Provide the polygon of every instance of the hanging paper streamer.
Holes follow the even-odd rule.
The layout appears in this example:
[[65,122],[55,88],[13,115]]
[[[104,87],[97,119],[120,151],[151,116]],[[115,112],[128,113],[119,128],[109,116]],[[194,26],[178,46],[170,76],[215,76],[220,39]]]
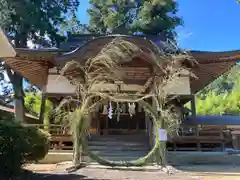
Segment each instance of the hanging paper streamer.
[[109,105],[108,114],[109,119],[112,119],[113,111],[112,105],[110,101]]
[[117,105],[116,108],[115,113],[117,116],[117,122],[121,121],[120,120],[120,115],[122,112],[122,111],[118,102],[117,101]]
[[126,113],[126,106],[124,102],[121,106],[121,113]]
[[131,118],[134,114],[135,116],[136,111],[135,113],[135,106],[136,108],[135,103],[128,103],[128,107],[129,105],[128,110]]
[[103,106],[103,110],[102,114],[107,115],[108,114],[107,105],[105,105]]
[[160,112],[161,110],[161,109],[158,103],[157,106],[157,111]]
[[167,131],[165,129],[159,128],[158,130],[159,140],[162,141],[167,141]]

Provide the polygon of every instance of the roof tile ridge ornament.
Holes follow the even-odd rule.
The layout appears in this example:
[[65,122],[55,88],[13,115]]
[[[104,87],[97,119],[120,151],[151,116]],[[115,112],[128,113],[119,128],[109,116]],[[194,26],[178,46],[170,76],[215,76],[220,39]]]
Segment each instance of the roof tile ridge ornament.
[[13,46],[6,35],[1,28],[0,26],[0,42],[1,46],[0,51],[0,58],[3,57],[1,58],[6,57],[4,58],[14,57],[16,56],[16,52]]

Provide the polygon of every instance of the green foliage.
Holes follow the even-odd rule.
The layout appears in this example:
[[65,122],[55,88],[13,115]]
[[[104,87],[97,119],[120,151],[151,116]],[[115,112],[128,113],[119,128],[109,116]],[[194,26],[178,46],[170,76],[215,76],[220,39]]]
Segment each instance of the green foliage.
[[122,29],[120,33],[125,33],[132,34],[138,32],[149,35],[161,35],[169,39],[173,39],[175,35],[175,27],[183,24],[182,19],[177,16],[178,6],[177,2],[172,0],[99,0],[90,0],[91,8],[87,10],[90,16],[90,30],[96,33],[105,33],[114,31],[118,27],[122,26],[126,28],[127,32],[122,32]]
[[77,18],[76,13],[72,13],[72,15],[69,15],[69,16],[64,22],[60,24],[60,28],[59,30],[60,34],[64,36],[65,35],[67,35],[64,33],[71,33],[73,35],[79,34],[83,34],[87,33],[87,30],[86,25],[80,23],[80,22]]
[[238,65],[236,65],[228,72],[217,79],[202,90],[198,95],[198,96],[202,96],[202,97],[209,92],[212,91],[217,92],[215,93],[219,94],[223,93],[227,91],[227,92],[231,92],[233,88],[237,88],[237,86],[240,87],[240,86],[236,84],[239,84],[240,82],[240,66]]
[[[35,40],[43,40],[40,38],[47,34],[50,38],[50,39],[56,42],[60,41],[58,33],[58,25],[64,22],[66,18],[65,14],[71,13],[76,11],[79,4],[79,0],[58,0],[56,4],[56,0],[40,1],[16,0],[0,0],[0,5],[4,7],[0,9],[0,24],[9,34],[14,36],[16,46],[20,46],[22,47],[26,45],[27,38],[31,38]],[[36,33],[39,33],[40,37],[36,37]]]
[[[25,102],[26,111],[31,114],[37,116],[39,116],[40,112],[41,104],[41,96],[38,92],[37,94],[33,93],[28,93],[27,95],[26,93],[25,100],[24,98]],[[46,115],[50,114],[51,110],[52,112],[53,106],[53,105],[51,101],[47,100],[46,99],[45,109],[45,113]]]
[[14,121],[0,121],[0,157],[1,161],[0,166],[0,172],[1,176],[11,176],[19,172],[20,172],[22,165],[29,162],[36,161],[40,160],[40,159],[44,158],[48,151],[49,147],[49,141],[47,135],[40,131],[34,128],[24,127],[20,124],[19,124]]
[[196,108],[197,114],[206,115],[222,115],[226,114],[231,115],[240,115],[240,96],[239,92],[235,91],[233,91],[229,93],[226,92],[221,94],[217,94],[214,92],[208,92],[210,93],[206,94],[206,98],[202,99],[198,97],[196,101]]
[[28,151],[25,155],[25,160],[28,162],[32,162],[40,160],[44,158],[48,152],[49,150],[49,138],[50,136],[45,132],[39,129],[30,127],[26,128],[25,126],[25,135],[28,139],[28,147],[27,151]]
[[[41,95],[39,94],[32,93],[28,93],[25,97],[25,103],[26,111],[31,114],[37,116],[38,118],[40,114],[41,104]],[[53,105],[51,101],[47,100],[46,99],[45,107],[43,123],[44,125],[44,129],[47,130],[49,126],[50,122],[50,119],[53,118]]]
[[240,115],[240,95],[239,91],[240,87],[240,66],[238,65],[236,66],[230,70],[230,72],[222,76],[212,83],[199,93],[197,95],[196,104],[196,108],[197,114],[206,115],[222,115],[226,114],[233,115]]
[[[39,1],[19,0],[0,0],[0,26],[14,40],[15,47],[19,48],[23,48],[27,46],[27,40],[31,39],[36,43],[42,45],[49,45],[51,46],[59,44],[63,37],[59,35],[59,25],[63,23],[69,14],[75,13],[79,4],[79,0],[49,0],[45,1],[37,0]],[[13,71],[4,63],[4,67],[13,86],[15,97],[15,115],[18,115],[17,120],[24,121],[24,108],[23,79],[20,75]],[[50,38],[51,42],[46,42],[46,35]]]

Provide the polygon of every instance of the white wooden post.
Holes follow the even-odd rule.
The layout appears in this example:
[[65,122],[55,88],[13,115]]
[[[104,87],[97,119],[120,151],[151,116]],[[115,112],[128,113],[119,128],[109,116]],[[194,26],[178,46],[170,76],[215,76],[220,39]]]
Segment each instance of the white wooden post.
[[14,57],[16,56],[16,52],[12,45],[9,41],[7,37],[4,33],[0,27],[0,48],[1,46],[0,51],[0,58],[3,57]]

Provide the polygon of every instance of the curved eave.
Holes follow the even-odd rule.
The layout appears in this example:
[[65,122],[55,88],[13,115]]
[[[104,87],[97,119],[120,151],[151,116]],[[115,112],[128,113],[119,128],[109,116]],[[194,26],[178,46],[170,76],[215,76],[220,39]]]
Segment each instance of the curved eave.
[[12,69],[16,72],[20,74],[27,80],[38,87],[41,88],[46,84],[47,80],[48,68],[56,66],[55,61],[55,59],[58,55],[59,57],[61,53],[62,52],[57,49],[36,49],[38,50],[32,49],[16,48],[16,56],[14,57],[3,58],[4,62]]
[[[199,91],[212,82],[220,76],[225,73],[233,66],[234,66],[240,57],[240,50],[236,50],[232,51],[220,52],[198,51],[188,51],[189,55],[193,57],[196,61],[198,63],[191,68],[193,73],[197,78],[191,79],[191,89],[193,94]],[[108,36],[98,36],[87,41],[82,45],[71,52],[65,53],[60,56],[56,59],[56,63],[60,68],[64,66],[68,61],[74,60],[80,63],[84,62],[88,59],[96,56],[107,43],[111,42],[114,38],[119,37],[126,39],[131,42],[137,45],[145,48],[149,48],[150,50],[155,51],[156,46],[152,40],[157,38],[156,36],[149,38],[148,37],[121,35],[110,35]]]
[[63,54],[64,51],[57,49],[46,48],[42,49],[32,49],[20,48],[16,48],[16,58],[19,59],[24,59],[27,61],[37,61],[42,63],[51,67],[53,67],[57,64],[56,63],[55,59]]
[[190,55],[191,55],[195,58],[198,63],[203,64],[215,63],[228,62],[234,61],[235,62],[239,60],[240,60],[240,50],[235,50],[231,51],[216,52],[206,51],[190,51]]
[[218,78],[222,75],[228,72],[236,63],[240,58],[240,50],[233,50],[235,51],[216,52],[196,51],[190,51],[191,55],[195,58],[198,63],[192,70],[193,74],[197,77],[191,79],[191,89],[193,94],[197,93],[198,92]]
[[78,61],[79,63],[83,63],[84,62],[88,59],[94,57],[100,52],[103,47],[109,43],[115,38],[120,37],[129,41],[137,45],[141,48],[147,48],[151,50],[152,51],[156,51],[156,47],[155,46],[151,40],[145,37],[138,36],[118,35],[111,35],[107,36],[100,36],[92,39],[86,42],[85,43],[74,50],[70,52],[62,54],[61,56],[56,59],[56,64],[57,62],[58,66],[63,67],[67,62],[71,60]]

